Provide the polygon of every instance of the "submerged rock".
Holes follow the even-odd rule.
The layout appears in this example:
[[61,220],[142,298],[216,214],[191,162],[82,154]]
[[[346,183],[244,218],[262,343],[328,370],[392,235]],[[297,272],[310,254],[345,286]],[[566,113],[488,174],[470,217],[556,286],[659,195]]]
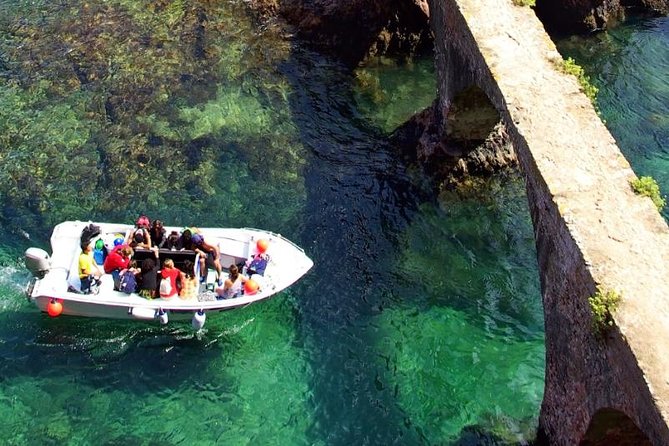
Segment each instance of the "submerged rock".
[[280,15],[290,24],[295,27],[297,35],[314,45],[320,50],[336,57],[349,66],[354,67],[368,55],[398,55],[409,56],[427,48],[431,48],[432,41],[428,22],[429,8],[425,0],[351,0],[347,1],[329,0],[308,1],[304,0],[252,0],[249,5],[260,16],[264,18]]
[[[403,153],[417,162],[438,184],[439,188],[455,188],[463,184],[467,178],[472,176],[485,177],[500,171],[517,166],[517,159],[505,127],[498,119],[491,123],[491,116],[485,117],[486,113],[480,108],[476,108],[477,113],[467,113],[471,116],[476,115],[484,117],[476,122],[466,117],[459,117],[456,125],[444,126],[449,130],[440,130],[441,117],[436,100],[434,104],[416,115],[395,131],[391,138]],[[461,133],[457,127],[468,128],[467,134]]]
[[669,13],[669,0],[536,0],[536,13],[550,33],[585,33],[609,28],[616,23],[624,19],[628,11],[657,14],[662,15]]

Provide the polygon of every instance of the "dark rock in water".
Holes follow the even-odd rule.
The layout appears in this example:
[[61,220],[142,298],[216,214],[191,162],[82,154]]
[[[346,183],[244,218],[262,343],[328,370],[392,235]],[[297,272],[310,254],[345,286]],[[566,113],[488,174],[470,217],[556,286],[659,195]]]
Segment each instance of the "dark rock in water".
[[428,22],[429,12],[426,0],[350,0],[346,1],[330,0],[307,1],[303,0],[251,0],[251,8],[261,17],[267,18],[276,15],[280,15],[296,28],[297,35],[315,45],[319,50],[335,56],[349,66],[354,67],[368,55],[397,55],[408,56],[432,47],[431,35]]
[[[497,116],[486,112],[484,108],[475,107],[468,111],[463,110],[457,111],[454,106],[446,119],[445,130],[440,130],[442,119],[439,112],[437,100],[432,106],[417,114],[394,132],[391,139],[405,155],[419,163],[426,172],[442,187],[455,187],[465,178],[471,175],[480,176],[487,176],[504,169],[517,166],[517,159],[504,125],[500,122]],[[471,118],[478,115],[477,119]]]
[[585,33],[609,28],[616,23],[624,19],[627,11],[641,12],[664,15],[669,13],[669,0],[536,0],[536,13],[550,33]]

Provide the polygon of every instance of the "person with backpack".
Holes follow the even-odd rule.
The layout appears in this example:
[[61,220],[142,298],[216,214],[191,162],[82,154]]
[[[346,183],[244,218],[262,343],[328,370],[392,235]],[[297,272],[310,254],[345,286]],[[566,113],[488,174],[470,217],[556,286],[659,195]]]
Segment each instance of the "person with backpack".
[[168,258],[163,263],[163,267],[160,272],[160,278],[161,276],[159,291],[160,297],[164,299],[170,299],[179,294],[178,282],[183,284],[183,273],[175,267],[173,260]]
[[114,290],[118,292],[120,284],[120,275],[121,271],[128,268],[131,258],[134,253],[132,248],[126,245],[121,245],[115,247],[107,256],[104,262],[103,267],[106,274],[111,274],[114,282]]
[[131,261],[129,267],[120,272],[120,280],[119,291],[120,291],[126,294],[130,294],[134,293],[137,289],[137,280],[136,276],[140,271],[137,267],[137,261]]

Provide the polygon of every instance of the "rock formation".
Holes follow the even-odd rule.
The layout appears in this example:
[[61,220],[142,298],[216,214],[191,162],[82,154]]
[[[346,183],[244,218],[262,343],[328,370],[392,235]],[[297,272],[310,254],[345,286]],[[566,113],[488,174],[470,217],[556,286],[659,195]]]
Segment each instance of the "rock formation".
[[[430,13],[427,0],[250,0],[251,9],[263,17],[281,16],[294,28],[295,34],[321,51],[333,56],[352,68],[369,56],[380,55],[403,56],[408,57],[424,49],[432,47],[432,36],[428,21]],[[450,184],[459,177],[471,174],[486,174],[515,163],[515,156],[494,109],[478,100],[475,94],[466,94],[463,104],[453,103],[446,116],[439,116],[436,105],[417,115],[395,132],[393,139],[440,181]],[[582,33],[605,28],[624,17],[627,9],[659,13],[669,13],[669,0],[536,0],[536,12],[548,30],[554,32]]]
[[429,11],[426,0],[317,0],[313,1],[297,0],[251,0],[251,9],[265,16],[279,14],[295,27],[297,35],[314,45],[320,50],[336,57],[351,67],[355,67],[367,55],[383,54],[390,55],[409,55],[426,48],[431,48],[432,44],[428,21]]
[[669,14],[669,0],[536,0],[536,13],[548,31],[552,33],[585,33],[608,28],[625,17],[627,11],[644,12],[659,14]]
[[506,168],[517,165],[517,159],[505,127],[500,121],[496,112],[485,104],[463,109],[457,106],[453,106],[445,120],[451,124],[439,125],[442,120],[437,100],[431,106],[417,114],[394,132],[391,138],[403,153],[410,155],[431,175],[440,188],[452,188],[458,186],[463,178],[473,175],[486,176]]

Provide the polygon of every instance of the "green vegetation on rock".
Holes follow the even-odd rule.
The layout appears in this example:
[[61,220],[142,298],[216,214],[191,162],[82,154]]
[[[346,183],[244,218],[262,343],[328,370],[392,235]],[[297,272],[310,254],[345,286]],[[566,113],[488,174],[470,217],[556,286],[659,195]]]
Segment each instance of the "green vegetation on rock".
[[656,180],[649,176],[643,176],[630,181],[630,184],[634,192],[639,195],[649,197],[660,212],[664,208],[666,201],[661,195],[659,186]]
[[536,0],[513,0],[513,4],[517,6],[528,7],[535,7],[536,5]]
[[598,88],[592,84],[590,78],[585,73],[582,67],[575,62],[570,56],[566,60],[562,60],[559,66],[562,72],[572,75],[576,77],[581,87],[581,91],[587,96],[596,108],[596,103]]
[[620,302],[621,298],[620,294],[614,291],[598,288],[596,293],[588,299],[593,316],[593,326],[596,332],[601,334],[613,326],[613,314],[616,310]]

